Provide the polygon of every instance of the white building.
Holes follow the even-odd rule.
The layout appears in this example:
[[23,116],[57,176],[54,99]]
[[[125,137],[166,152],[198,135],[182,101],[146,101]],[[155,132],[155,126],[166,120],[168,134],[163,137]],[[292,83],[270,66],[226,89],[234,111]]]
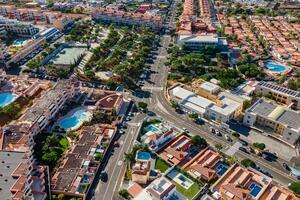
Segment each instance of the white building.
[[286,107],[281,106],[270,101],[262,99],[264,98],[260,99],[249,108],[247,109],[244,117],[243,122],[246,126],[259,128],[263,131],[265,131],[271,135],[295,147],[299,143],[300,135],[300,112],[294,111]]
[[177,44],[180,45],[185,45],[192,49],[195,48],[197,48],[205,46],[213,46],[222,48],[226,48],[228,44],[227,43],[226,38],[222,37],[217,36],[219,35],[213,34],[206,34],[202,35],[198,34],[180,34],[178,35]]
[[134,200],[163,200],[161,199],[167,200],[176,199],[180,200],[184,200],[185,198],[176,191],[176,189],[175,185],[170,182],[167,178],[163,177],[162,177],[155,180],[134,198]]
[[190,91],[179,85],[170,89],[169,94],[172,100],[177,101],[181,109],[189,113],[196,113],[202,117],[208,118],[208,119],[226,123],[231,119],[238,117],[241,113],[242,109],[243,101],[240,97],[234,95],[226,92],[220,92],[220,87],[215,85],[211,83],[205,83],[200,86],[201,88],[209,93],[214,92],[218,94],[214,94],[216,99],[212,100],[206,97],[201,96],[194,93]]

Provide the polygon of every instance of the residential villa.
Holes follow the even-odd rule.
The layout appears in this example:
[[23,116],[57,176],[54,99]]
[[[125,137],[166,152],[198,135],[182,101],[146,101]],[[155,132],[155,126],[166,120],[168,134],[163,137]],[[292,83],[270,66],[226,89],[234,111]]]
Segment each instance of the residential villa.
[[151,184],[137,194],[134,200],[160,200],[162,199],[167,200],[176,199],[180,200],[184,200],[181,195],[177,192],[175,185],[171,183],[168,179],[164,177],[160,177],[152,182]]
[[149,145],[149,148],[154,151],[157,151],[165,145],[170,141],[176,137],[180,132],[177,128],[171,126],[164,122],[154,125],[152,124],[145,128],[146,132],[141,138],[141,141],[146,144]]
[[132,171],[131,175],[132,177],[132,181],[141,184],[146,184],[148,182],[150,174],[150,160],[137,160],[133,167],[132,166]]
[[263,194],[260,198],[260,200],[297,200],[300,198],[298,197],[286,188],[279,186],[271,185]]
[[181,135],[177,137],[166,146],[159,154],[160,157],[166,161],[175,165],[179,164],[181,162],[185,159],[188,154],[189,148],[191,147],[192,143],[192,142],[189,137],[188,137],[185,135]]
[[212,191],[214,192],[212,196],[216,199],[231,200],[231,199],[240,200],[259,200],[262,196],[265,191],[270,187],[272,179],[269,177],[251,168],[247,169],[238,165],[239,164],[234,164],[225,174],[212,185]]
[[216,168],[221,159],[221,155],[208,147],[207,148],[201,151],[191,160],[182,167],[194,177],[203,181],[208,182],[210,181],[217,176],[217,172],[215,168]]

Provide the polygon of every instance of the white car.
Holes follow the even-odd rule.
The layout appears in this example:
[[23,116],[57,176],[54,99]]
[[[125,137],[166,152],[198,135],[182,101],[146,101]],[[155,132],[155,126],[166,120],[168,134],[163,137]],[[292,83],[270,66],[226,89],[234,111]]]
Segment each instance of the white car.
[[183,127],[183,131],[186,133],[189,133],[189,130],[188,129]]
[[225,134],[225,139],[228,141],[232,141],[231,137],[227,134]]

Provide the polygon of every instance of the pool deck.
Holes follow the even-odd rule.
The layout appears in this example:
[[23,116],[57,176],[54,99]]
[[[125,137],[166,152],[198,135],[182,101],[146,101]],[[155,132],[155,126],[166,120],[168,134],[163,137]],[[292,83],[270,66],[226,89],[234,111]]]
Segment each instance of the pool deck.
[[85,121],[90,121],[92,118],[92,114],[89,110],[89,107],[87,106],[80,106],[71,110],[65,115],[59,118],[57,122],[56,122],[54,127],[57,126],[61,127],[59,126],[61,125],[59,125],[61,121],[65,119],[74,115],[74,113],[84,108],[85,109],[86,109],[84,113],[86,113],[88,117],[88,119],[86,120],[80,120],[78,124],[75,126],[71,128],[66,129],[69,130],[76,130],[80,128]]

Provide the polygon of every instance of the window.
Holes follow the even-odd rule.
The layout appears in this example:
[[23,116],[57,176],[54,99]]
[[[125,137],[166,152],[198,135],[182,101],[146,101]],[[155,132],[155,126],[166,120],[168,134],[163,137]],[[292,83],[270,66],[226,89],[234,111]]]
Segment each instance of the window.
[[249,120],[250,118],[249,114],[248,116],[247,116]]
[[248,125],[250,122],[248,119],[247,121]]
[[288,135],[292,135],[293,134],[289,132]]

